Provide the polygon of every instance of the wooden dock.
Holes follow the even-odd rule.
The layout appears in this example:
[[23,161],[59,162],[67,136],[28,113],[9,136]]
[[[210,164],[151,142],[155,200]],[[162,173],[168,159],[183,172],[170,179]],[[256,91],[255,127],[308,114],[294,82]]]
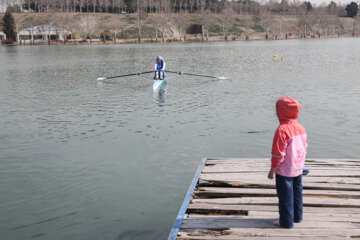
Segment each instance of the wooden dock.
[[267,174],[270,167],[270,159],[206,159],[202,160],[180,210],[168,239],[172,240],[177,239],[181,240],[190,239],[227,239],[268,240],[303,239],[324,239],[328,240],[347,239],[360,239],[360,159],[307,159],[304,167],[311,171],[307,176],[303,176],[303,194],[304,210],[303,221],[295,224],[293,229],[285,229],[273,226],[273,221],[278,219],[278,200],[276,195],[275,180],[267,180]]

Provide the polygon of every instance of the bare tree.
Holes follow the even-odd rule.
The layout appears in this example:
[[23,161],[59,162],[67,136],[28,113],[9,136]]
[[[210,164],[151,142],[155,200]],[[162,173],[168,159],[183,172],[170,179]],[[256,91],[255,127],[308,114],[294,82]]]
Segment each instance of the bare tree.
[[274,18],[270,15],[269,11],[268,13],[262,16],[261,17],[261,24],[265,30],[266,34],[265,37],[267,40],[269,36],[270,31],[271,32],[273,25],[272,18]]
[[[185,13],[186,12],[182,12],[178,14],[175,19],[175,23],[179,31],[179,33],[183,36],[184,42],[186,39],[186,30],[188,26],[190,21],[190,17],[189,14]],[[181,37],[180,40],[181,42]]]
[[146,11],[143,8],[143,4],[142,6],[143,0],[137,0],[137,19],[138,37],[138,41],[141,42],[141,34],[142,28],[145,23],[147,15]]
[[323,31],[326,27],[327,22],[328,10],[327,12],[326,8],[319,8],[321,7],[317,8],[312,11],[315,19],[315,25],[317,28],[317,34],[319,38],[323,35]]
[[195,0],[188,0],[189,4],[188,2],[189,6],[189,12],[192,13],[193,13],[193,9],[195,4]]
[[125,21],[123,19],[121,22],[120,20],[120,26],[122,31],[123,39],[124,37],[124,42],[126,42],[126,34],[127,26]]
[[233,10],[228,2],[226,2],[223,8],[221,16],[221,25],[223,29],[223,31],[224,39],[227,40],[228,36],[228,31],[232,23]]
[[48,13],[47,13],[44,19],[44,23],[46,27],[46,28],[43,29],[43,31],[44,33],[46,29],[48,31],[47,36],[48,44],[50,44],[51,40],[51,31],[56,22],[56,20],[53,15],[54,14]]
[[23,1],[25,0],[19,0],[20,13],[21,12],[23,12]]
[[155,39],[157,43],[158,40],[158,32],[161,28],[162,24],[161,20],[158,16],[158,14],[151,15],[150,20],[150,21],[153,26],[155,30]]
[[305,4],[301,4],[300,7],[299,5],[297,11],[298,27],[301,31],[301,35],[305,38],[307,37],[307,35],[311,34],[312,29],[311,27],[311,23],[312,17],[310,13],[310,11],[308,11]]
[[65,27],[63,28],[67,28],[71,33],[70,36],[71,34],[70,38],[73,39],[76,27],[77,27],[76,22],[72,19],[72,15],[69,13],[68,12],[65,16],[64,23],[65,23]]
[[80,23],[80,27],[81,31],[90,41],[91,44],[92,42],[92,36],[94,32],[98,31],[97,27],[98,25],[97,19],[93,16],[88,14],[87,15],[82,17]]

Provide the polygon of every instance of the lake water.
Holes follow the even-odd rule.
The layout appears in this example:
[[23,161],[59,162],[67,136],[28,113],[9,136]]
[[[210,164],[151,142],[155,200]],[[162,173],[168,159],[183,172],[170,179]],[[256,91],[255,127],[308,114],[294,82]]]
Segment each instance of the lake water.
[[[360,39],[344,39],[269,41],[209,43],[118,45],[92,46],[36,46],[0,47],[0,239],[18,239],[166,239],[194,174],[202,157],[269,157],[273,134],[278,124],[274,107],[276,100],[282,96],[293,96],[303,105],[299,120],[307,129],[309,142],[308,158],[360,158]],[[166,91],[152,92],[152,74],[97,82],[97,77],[110,76],[152,70],[156,55],[164,56],[169,70],[227,77],[232,80],[221,80],[168,74]],[[276,53],[280,58],[274,59]]]

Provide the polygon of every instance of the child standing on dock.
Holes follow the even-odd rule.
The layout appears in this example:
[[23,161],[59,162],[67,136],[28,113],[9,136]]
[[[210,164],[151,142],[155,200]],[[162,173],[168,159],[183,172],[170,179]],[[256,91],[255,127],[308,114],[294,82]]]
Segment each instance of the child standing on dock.
[[302,175],[305,161],[307,145],[307,136],[305,128],[297,122],[301,107],[299,103],[295,99],[288,97],[281,97],[276,104],[276,111],[280,124],[275,133],[273,141],[272,149],[271,168],[268,174],[268,179],[273,179],[276,172],[276,188],[279,201],[279,221],[275,221],[273,224],[284,228],[292,228],[294,223],[302,221],[303,206],[302,185]]
[[166,65],[164,61],[164,58],[160,56],[157,56],[155,66],[155,74],[154,79],[159,80],[159,79],[161,80],[165,79],[166,74],[165,71],[165,65]]

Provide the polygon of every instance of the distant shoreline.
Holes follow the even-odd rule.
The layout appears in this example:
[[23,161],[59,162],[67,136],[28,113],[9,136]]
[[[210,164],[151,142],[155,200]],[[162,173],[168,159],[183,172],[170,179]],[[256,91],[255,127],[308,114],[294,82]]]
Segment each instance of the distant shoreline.
[[[17,30],[21,36],[15,45],[47,45],[52,44],[75,45],[124,44],[139,44],[139,34],[141,39],[140,43],[201,42],[212,42],[270,40],[299,39],[318,39],[360,37],[360,26],[355,25],[355,20],[351,18],[344,18],[326,15],[326,20],[318,21],[314,18],[311,23],[302,24],[299,17],[294,15],[233,15],[225,23],[222,14],[209,14],[206,25],[202,25],[203,21],[199,15],[186,13],[182,14],[173,13],[166,15],[166,23],[159,23],[159,16],[155,14],[148,14],[140,28],[138,24],[137,14],[80,13],[13,13]],[[186,34],[188,27],[194,25],[200,26],[200,34]]]
[[95,45],[105,45],[128,44],[146,44],[153,43],[151,44],[178,43],[194,43],[217,42],[228,42],[265,41],[291,40],[303,40],[326,39],[331,39],[354,38],[359,38],[360,36],[341,35],[339,36],[315,37],[305,37],[307,38],[300,37],[296,37],[292,36],[287,38],[284,37],[272,38],[265,39],[267,38],[259,36],[253,36],[248,38],[236,39],[230,39],[225,40],[224,37],[212,37],[207,40],[197,39],[191,39],[184,41],[169,39],[165,40],[159,39],[157,41],[153,39],[141,39],[140,43],[137,39],[129,39],[125,41],[123,39],[111,40],[104,41],[100,39],[92,39],[92,43],[88,39],[87,41],[81,40],[55,41],[45,42],[39,42],[31,43],[27,42],[8,44],[0,44],[2,46],[28,46],[51,45],[90,45],[88,46]]

